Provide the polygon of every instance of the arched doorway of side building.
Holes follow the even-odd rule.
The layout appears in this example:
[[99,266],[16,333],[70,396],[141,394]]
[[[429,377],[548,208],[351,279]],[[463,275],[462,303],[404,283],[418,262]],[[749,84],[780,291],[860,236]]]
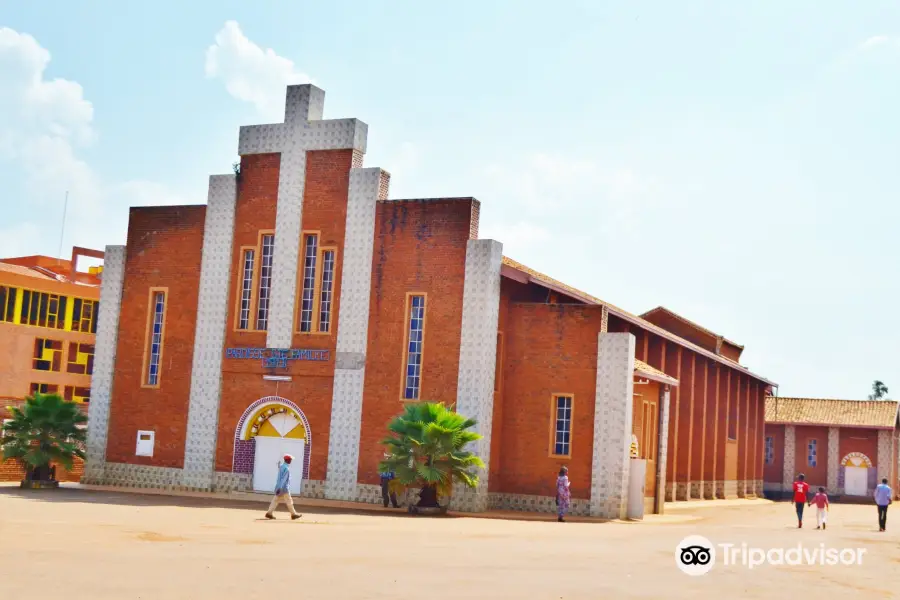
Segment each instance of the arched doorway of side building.
[[867,455],[859,452],[852,452],[844,457],[840,462],[843,478],[843,484],[839,483],[839,487],[843,487],[844,494],[852,496],[864,496],[868,495],[869,490],[875,488],[874,477],[876,474],[871,461]]
[[235,434],[233,472],[252,475],[252,490],[260,492],[273,492],[279,467],[285,454],[290,454],[296,458],[291,465],[291,481],[290,490],[292,494],[299,494],[302,488],[302,481],[308,478],[311,439],[308,421],[300,408],[289,400],[274,395],[258,400],[249,406],[241,417]]

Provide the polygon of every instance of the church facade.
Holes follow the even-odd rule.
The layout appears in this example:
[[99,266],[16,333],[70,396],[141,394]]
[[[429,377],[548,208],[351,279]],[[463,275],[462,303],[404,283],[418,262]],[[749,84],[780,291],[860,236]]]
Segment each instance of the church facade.
[[624,517],[632,459],[646,460],[646,477],[639,487],[648,511],[660,513],[666,500],[762,494],[764,398],[773,384],[739,364],[740,351],[691,322],[655,312],[640,318],[504,257],[501,242],[478,238],[480,203],[473,198],[388,199],[390,174],[378,168],[363,168],[368,126],[355,119],[323,120],[324,92],[312,85],[288,87],[284,123],[241,127],[239,141],[240,166],[233,175],[211,176],[206,205],[132,208],[126,245],[106,248],[89,423],[85,483],[210,491],[271,491],[279,458],[286,451],[296,456],[295,494],[368,503],[380,500],[377,468],[388,421],[408,402],[440,401],[477,420],[483,439],[472,447],[488,464],[475,490],[454,489],[450,508],[475,512],[495,508],[552,511],[556,473],[561,465],[569,466],[575,513],[612,518]]

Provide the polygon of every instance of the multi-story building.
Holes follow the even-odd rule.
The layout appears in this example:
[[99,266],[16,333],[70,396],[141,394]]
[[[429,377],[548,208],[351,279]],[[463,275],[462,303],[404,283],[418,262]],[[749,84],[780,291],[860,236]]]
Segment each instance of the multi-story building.
[[575,513],[612,517],[623,516],[630,475],[646,465],[646,484],[640,492],[647,510],[660,512],[666,500],[749,496],[762,494],[764,397],[773,384],[740,364],[741,347],[663,308],[640,317],[503,257],[501,242],[478,238],[480,203],[473,198],[388,199],[389,174],[378,168],[362,168],[368,127],[356,119],[322,120],[324,92],[310,85],[288,87],[284,123],[241,127],[239,173],[211,177],[206,205],[132,208],[126,246],[107,247],[85,480],[90,483],[211,490],[271,490],[279,458],[286,450],[297,456],[295,484],[307,495],[347,500],[376,500],[386,424],[407,402],[440,401],[477,420],[483,439],[472,446],[488,465],[476,490],[453,494],[452,507],[480,511],[490,507],[553,510],[554,486],[559,466],[569,465]]
[[[91,394],[91,378],[93,371],[102,266],[91,267],[85,273],[75,267],[80,257],[103,259],[103,252],[75,247],[69,260],[40,256],[32,256],[0,259],[0,411],[4,418],[8,417],[6,407],[20,403],[27,396],[36,392],[57,393],[69,400],[81,404],[86,413]],[[20,467],[11,461],[0,464],[0,481],[18,480],[23,476]],[[58,469],[57,476],[60,480],[78,480],[83,466],[79,463],[70,474]]]

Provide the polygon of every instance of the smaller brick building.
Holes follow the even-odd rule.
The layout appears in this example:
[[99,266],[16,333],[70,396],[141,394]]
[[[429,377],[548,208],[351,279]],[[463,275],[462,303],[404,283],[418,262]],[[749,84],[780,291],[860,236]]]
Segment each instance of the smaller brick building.
[[897,490],[900,451],[898,423],[898,403],[890,400],[866,401],[801,398],[781,398],[769,396],[766,400],[764,490],[767,497],[780,498],[789,493],[796,474],[803,473],[812,489],[823,485],[830,496],[850,498],[870,498],[881,479],[887,477],[893,489]]

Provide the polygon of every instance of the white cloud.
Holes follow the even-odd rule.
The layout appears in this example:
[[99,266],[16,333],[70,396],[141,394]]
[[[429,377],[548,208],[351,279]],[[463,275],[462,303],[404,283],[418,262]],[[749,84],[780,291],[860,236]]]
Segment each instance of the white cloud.
[[11,210],[12,220],[0,226],[0,256],[57,252],[65,193],[70,192],[63,252],[71,245],[98,247],[125,241],[128,207],[134,204],[165,204],[177,200],[163,185],[143,181],[105,182],[77,153],[97,138],[93,125],[93,105],[85,98],[82,86],[76,82],[63,79],[46,80],[45,72],[52,55],[34,37],[6,28],[0,28],[0,130],[0,162],[8,163],[21,179],[21,188],[27,199],[28,211]]
[[649,191],[654,189],[653,182],[629,167],[612,164],[599,158],[577,158],[561,154],[537,153],[511,163],[489,165],[482,174],[483,178],[476,195],[483,201],[479,237],[495,239],[503,243],[505,254],[540,270],[542,266],[564,279],[574,265],[588,272],[598,264],[588,256],[608,256],[610,249],[628,248],[640,231],[640,216],[653,208]]
[[206,53],[205,72],[207,77],[221,80],[230,94],[239,100],[252,103],[261,114],[273,120],[283,117],[285,86],[295,84],[312,82],[309,76],[296,70],[293,61],[279,55],[271,48],[265,50],[246,37],[236,21],[227,21],[215,37],[215,43],[208,47]]
[[490,165],[485,170],[487,193],[484,198],[497,198],[516,208],[517,214],[524,210],[536,218],[563,212],[580,212],[585,218],[592,212],[605,211],[608,215],[610,210],[619,214],[627,210],[637,197],[645,194],[652,184],[627,167],[602,167],[599,160],[575,159],[565,156],[537,153],[514,166],[506,165]]
[[860,50],[868,50],[880,46],[891,43],[891,38],[886,35],[877,35],[869,38],[860,44],[859,47]]

